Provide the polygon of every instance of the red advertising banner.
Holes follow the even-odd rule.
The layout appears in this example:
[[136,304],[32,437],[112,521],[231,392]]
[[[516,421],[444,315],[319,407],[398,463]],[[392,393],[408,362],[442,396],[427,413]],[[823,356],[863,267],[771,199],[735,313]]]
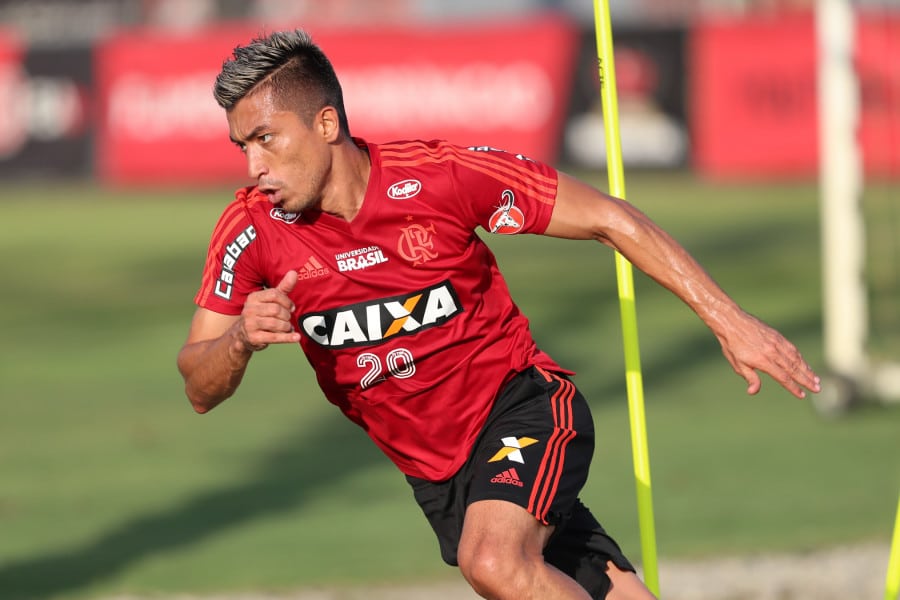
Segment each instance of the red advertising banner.
[[22,66],[23,50],[17,38],[10,32],[0,29],[0,104],[3,108],[0,112],[0,162],[4,161],[17,153],[25,143],[27,139],[27,132],[19,111],[20,101],[24,88],[24,74]]
[[117,183],[220,182],[237,180],[244,171],[243,158],[229,141],[224,111],[216,103],[212,95],[212,86],[223,60],[240,41],[250,39],[245,28],[210,30],[186,36],[150,31],[127,31],[100,44],[96,50],[95,77],[99,115],[96,142],[96,171],[100,180]]
[[862,112],[859,134],[866,167],[872,173],[900,177],[900,13],[894,11],[890,16],[878,17],[876,13],[865,13],[860,20],[857,35],[857,66],[860,76]]
[[[703,174],[720,177],[751,176],[809,176],[817,173],[819,160],[818,140],[817,57],[814,19],[811,14],[701,22],[694,31],[689,53],[689,90],[693,164]],[[859,134],[866,170],[871,173],[900,174],[900,71],[897,67],[899,45],[896,41],[900,32],[900,17],[894,15],[876,16],[863,13],[858,19],[856,64],[861,86],[861,109]]]
[[[331,59],[344,88],[345,100],[352,133],[374,142],[414,138],[441,138],[465,145],[491,145],[550,162],[556,160],[558,141],[565,116],[579,33],[570,23],[549,17],[524,21],[448,27],[312,30],[313,37]],[[105,42],[98,50],[96,74],[101,112],[98,140],[98,173],[104,180],[119,183],[195,182],[200,183],[238,181],[245,176],[244,160],[229,141],[225,115],[212,98],[212,85],[219,68],[234,46],[247,42],[258,32],[248,27],[212,29],[187,37],[148,31],[131,31]]]

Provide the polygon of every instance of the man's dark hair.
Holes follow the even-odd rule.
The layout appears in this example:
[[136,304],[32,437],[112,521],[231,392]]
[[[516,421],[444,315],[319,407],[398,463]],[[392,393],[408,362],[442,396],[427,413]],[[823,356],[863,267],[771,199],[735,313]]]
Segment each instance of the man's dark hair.
[[214,85],[214,96],[219,105],[228,111],[242,98],[268,88],[272,91],[277,108],[294,111],[310,125],[316,113],[326,106],[334,107],[338,113],[341,131],[349,136],[349,127],[344,105],[341,85],[329,60],[307,32],[299,30],[272,33],[266,37],[254,38],[248,45],[235,47],[232,57],[225,61]]

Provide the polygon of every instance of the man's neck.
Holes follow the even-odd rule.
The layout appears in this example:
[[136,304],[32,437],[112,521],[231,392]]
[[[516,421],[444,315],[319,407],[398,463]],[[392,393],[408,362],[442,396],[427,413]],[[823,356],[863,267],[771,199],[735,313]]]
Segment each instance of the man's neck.
[[354,219],[359,212],[364,202],[371,170],[371,164],[368,149],[358,146],[353,140],[348,138],[335,147],[335,156],[329,176],[329,184],[326,190],[326,196],[321,205],[322,211],[350,222]]

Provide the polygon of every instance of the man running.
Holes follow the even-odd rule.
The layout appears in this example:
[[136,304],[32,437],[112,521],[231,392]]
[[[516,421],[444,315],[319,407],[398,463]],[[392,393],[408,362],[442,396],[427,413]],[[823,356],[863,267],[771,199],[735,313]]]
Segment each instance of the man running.
[[[615,543],[579,499],[595,446],[590,409],[564,369],[535,345],[527,321],[513,302],[491,252],[475,233],[477,227],[500,234],[534,233],[576,240],[596,240],[616,250],[691,307],[716,336],[734,370],[747,381],[750,395],[760,390],[762,371],[799,398],[819,390],[819,380],[789,340],[739,307],[671,237],[631,205],[526,157],[486,147],[462,148],[440,141],[409,141],[375,144],[351,137],[340,84],[328,59],[303,31],[277,32],[236,49],[215,81],[215,97],[226,113],[232,140],[245,155],[253,185],[238,191],[215,227],[188,337],[177,360],[195,411],[208,412],[235,392],[253,355],[271,344],[300,344],[327,399],[361,427],[406,476],[421,507],[437,535],[443,560],[459,569],[476,592],[487,599],[648,599],[653,597]],[[535,273],[551,281],[554,273]]]

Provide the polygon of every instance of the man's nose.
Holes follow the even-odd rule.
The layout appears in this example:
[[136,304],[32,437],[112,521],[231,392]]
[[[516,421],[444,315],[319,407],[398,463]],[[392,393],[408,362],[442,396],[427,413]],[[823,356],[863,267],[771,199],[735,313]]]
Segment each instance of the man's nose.
[[252,149],[253,148],[247,148],[248,175],[251,179],[258,180],[263,175],[267,173],[267,167],[259,152]]

